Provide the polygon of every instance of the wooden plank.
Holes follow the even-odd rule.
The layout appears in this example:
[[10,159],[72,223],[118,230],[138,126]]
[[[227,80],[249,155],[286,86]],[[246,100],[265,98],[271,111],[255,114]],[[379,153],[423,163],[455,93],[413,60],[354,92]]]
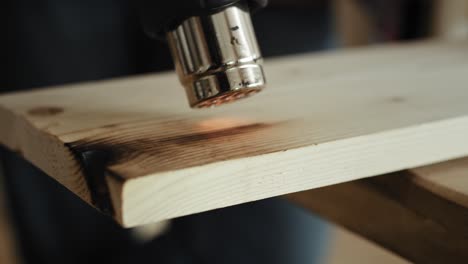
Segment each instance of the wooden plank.
[[287,198],[296,202],[332,221],[349,229],[373,241],[416,263],[458,263],[468,258],[468,209],[466,201],[468,196],[468,158],[458,160],[378,177],[346,183],[289,195]]
[[448,43],[421,43],[385,46],[323,54],[302,55],[271,60],[265,65],[270,87],[253,98],[216,109],[192,110],[187,107],[183,91],[174,74],[170,73],[63,87],[0,96],[0,142],[19,153],[86,201],[113,216],[124,226],[134,226],[203,211],[400,170],[468,155],[468,103],[468,73],[468,47],[466,42]]
[[412,169],[414,175],[413,180],[420,186],[450,201],[458,204],[464,207],[468,208],[468,159],[458,159],[456,160],[450,161],[434,165]]
[[349,231],[338,226],[332,226],[331,242],[328,251],[328,253],[323,263],[328,264],[377,264],[409,264],[410,262],[377,245],[376,244],[361,237]]

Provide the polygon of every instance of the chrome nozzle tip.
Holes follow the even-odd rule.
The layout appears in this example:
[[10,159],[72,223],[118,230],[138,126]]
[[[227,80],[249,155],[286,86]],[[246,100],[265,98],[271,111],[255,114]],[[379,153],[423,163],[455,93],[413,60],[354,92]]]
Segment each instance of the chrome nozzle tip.
[[223,104],[236,101],[253,95],[259,92],[264,88],[266,83],[261,65],[253,64],[248,64],[237,67],[234,67],[195,79],[189,83],[185,84],[186,88],[186,91],[190,106],[196,108],[203,108],[222,105]]
[[190,106],[193,108],[207,108],[216,107],[225,104],[229,103],[245,98],[249,97],[261,91],[261,89],[256,89],[245,88],[238,90],[224,93],[221,95],[209,98],[199,102],[193,105]]
[[239,6],[231,6],[214,14],[201,17],[192,17],[186,20],[182,24],[172,31],[168,32],[167,36],[180,80],[185,88],[190,106],[194,108],[203,108],[216,106],[250,96],[260,91],[265,87],[266,81],[264,75],[261,55],[253,29],[248,10]]

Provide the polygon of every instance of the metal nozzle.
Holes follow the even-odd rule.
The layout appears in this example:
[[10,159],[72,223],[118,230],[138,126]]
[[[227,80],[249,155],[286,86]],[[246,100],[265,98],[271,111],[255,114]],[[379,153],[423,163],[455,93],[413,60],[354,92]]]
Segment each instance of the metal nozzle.
[[227,8],[217,13],[205,16],[188,18],[174,30],[166,33],[179,77],[186,90],[190,106],[199,108],[215,106],[249,96],[262,90],[266,83],[263,71],[261,54],[256,39],[248,10],[242,6],[236,5]]

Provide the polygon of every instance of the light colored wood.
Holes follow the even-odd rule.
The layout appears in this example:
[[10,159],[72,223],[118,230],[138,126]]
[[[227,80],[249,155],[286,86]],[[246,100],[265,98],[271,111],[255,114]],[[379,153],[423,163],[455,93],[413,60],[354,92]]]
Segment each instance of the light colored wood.
[[468,208],[466,202],[468,195],[467,185],[468,181],[468,158],[444,163],[378,177],[356,181],[290,195],[288,198],[339,224],[387,248],[416,263],[460,263],[468,258]]
[[331,234],[331,241],[328,254],[323,264],[406,264],[411,263],[406,260],[379,246],[374,243],[352,233],[342,228],[333,226]]
[[[269,81],[268,89],[252,98],[216,109],[192,110],[187,107],[184,92],[173,73],[76,85],[0,96],[0,142],[19,153],[86,201],[111,214],[124,226],[135,226],[208,210],[381,174],[468,155],[468,89],[468,46],[466,42],[448,43],[421,43],[385,46],[321,54],[315,54],[281,58],[267,62],[266,71]],[[98,165],[94,176],[87,173],[93,164]]]
[[468,159],[460,159],[429,166],[413,169],[414,175],[413,181],[414,181],[419,185],[444,198],[462,206],[468,208]]
[[434,33],[436,37],[447,39],[468,39],[468,0],[435,0],[434,3],[434,15],[433,23]]

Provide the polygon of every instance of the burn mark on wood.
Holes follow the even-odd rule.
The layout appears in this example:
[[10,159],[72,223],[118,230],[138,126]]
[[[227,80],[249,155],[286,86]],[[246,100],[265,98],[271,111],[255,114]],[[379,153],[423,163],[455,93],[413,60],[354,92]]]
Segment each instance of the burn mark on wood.
[[[130,177],[124,171],[134,166],[138,166],[138,175],[129,172],[130,176],[139,176],[142,174],[193,166],[202,165],[209,160],[213,161],[218,160],[216,149],[224,141],[234,140],[236,136],[251,133],[271,127],[271,124],[256,123],[247,125],[219,130],[200,132],[190,131],[186,134],[163,137],[152,135],[151,131],[155,131],[150,127],[145,127],[146,134],[138,131],[138,126],[131,128],[120,128],[116,126],[108,127],[113,130],[114,135],[118,134],[123,136],[106,136],[107,133],[65,144],[79,161],[85,176],[87,184],[91,192],[92,203],[104,213],[110,215],[114,214],[105,175],[111,176],[123,182]],[[226,160],[232,157],[231,153],[221,153]],[[120,165],[118,172],[108,168]],[[217,146],[211,145],[212,141],[217,141]],[[190,155],[197,155],[197,158],[190,158]]]
[[100,149],[92,149],[94,148],[78,150],[69,144],[65,144],[72,152],[80,163],[80,165],[83,171],[85,178],[87,184],[91,194],[91,203],[104,214],[112,216],[114,215],[114,211],[110,197],[109,189],[108,188],[105,177],[105,173],[106,165],[110,157],[107,151]]
[[100,128],[106,128],[107,129],[111,128],[115,128],[119,126],[116,124],[107,124],[109,125],[105,125]]
[[32,116],[43,117],[54,116],[64,112],[64,109],[60,107],[48,106],[44,106],[46,107],[36,107],[29,110],[28,111],[27,113]]
[[185,135],[170,137],[161,140],[157,143],[174,144],[183,145],[187,144],[191,144],[198,141],[207,140],[231,136],[246,133],[268,127],[271,125],[261,123],[252,124],[236,127],[213,131],[198,133],[189,134]]

